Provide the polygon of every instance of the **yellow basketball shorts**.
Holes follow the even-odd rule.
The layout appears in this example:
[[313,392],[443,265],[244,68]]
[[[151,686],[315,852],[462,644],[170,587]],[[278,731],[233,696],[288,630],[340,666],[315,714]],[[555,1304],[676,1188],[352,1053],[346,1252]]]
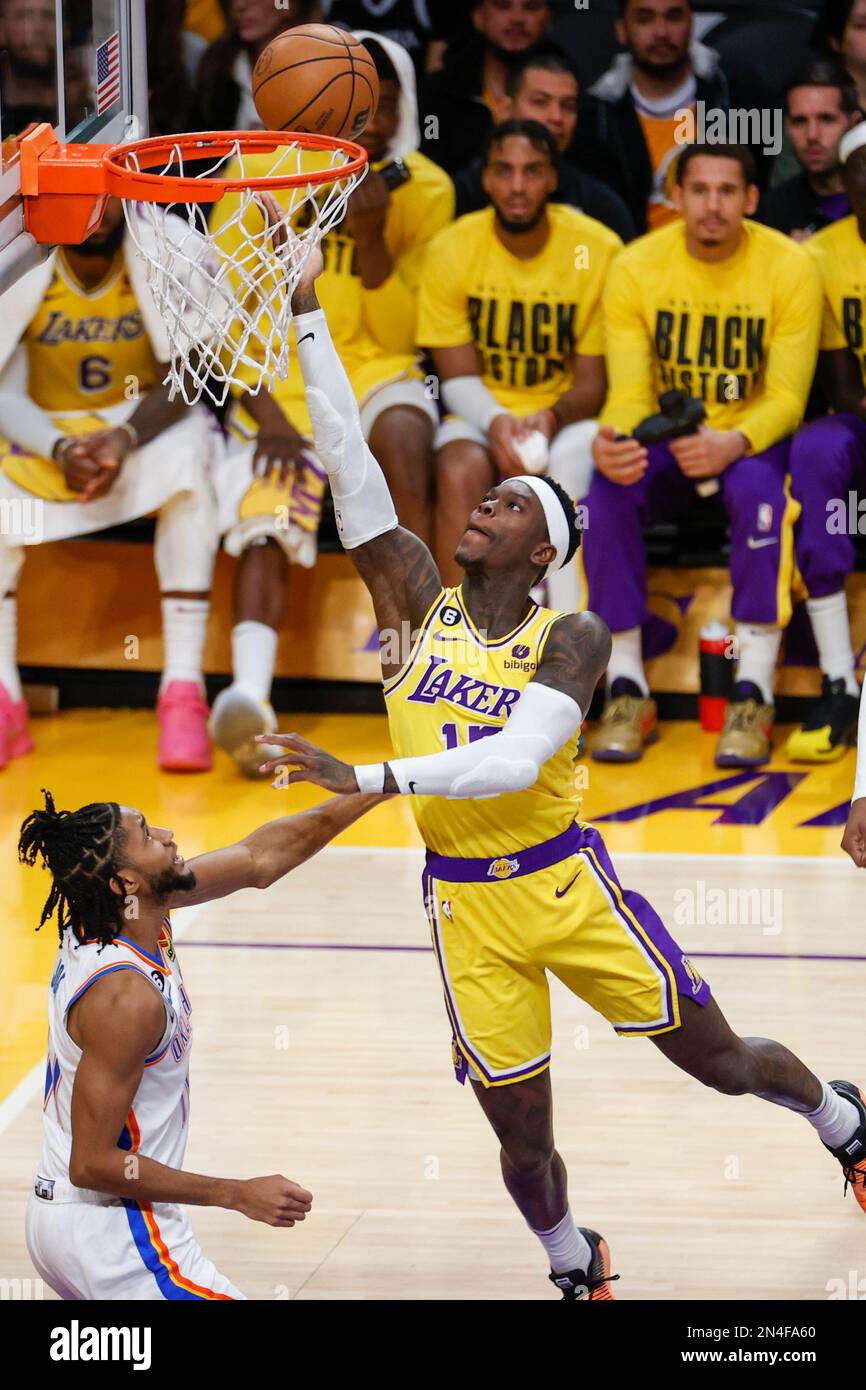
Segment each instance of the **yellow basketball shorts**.
[[670,935],[653,907],[638,893],[622,888],[598,830],[576,823],[558,837],[537,846],[493,859],[450,858],[428,852],[423,882],[425,903],[453,1035],[453,1059],[461,1083],[469,1072],[486,1086],[507,1085],[540,1073],[549,1065],[552,1034],[547,971],[552,973],[605,1018],[619,1035],[652,1036],[680,1027],[680,994],[706,1005],[711,990]]

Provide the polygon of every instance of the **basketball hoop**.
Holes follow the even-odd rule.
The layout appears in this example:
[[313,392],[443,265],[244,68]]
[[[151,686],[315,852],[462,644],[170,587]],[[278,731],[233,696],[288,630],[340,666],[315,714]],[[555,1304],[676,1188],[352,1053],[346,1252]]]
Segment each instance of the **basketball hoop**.
[[[288,371],[292,297],[312,245],[341,220],[349,195],[367,170],[367,155],[361,146],[342,139],[309,134],[254,131],[191,134],[153,138],[112,146],[58,144],[51,126],[41,124],[21,140],[21,184],[26,228],[37,241],[50,245],[80,243],[99,225],[109,196],[122,198],[128,231],[146,265],[148,285],[163,322],[171,352],[167,381],[191,405],[204,393],[223,405],[233,385],[254,393],[285,378]],[[238,200],[216,231],[209,230],[205,209],[228,194]],[[280,195],[283,217],[270,227],[256,196],[265,190]]]

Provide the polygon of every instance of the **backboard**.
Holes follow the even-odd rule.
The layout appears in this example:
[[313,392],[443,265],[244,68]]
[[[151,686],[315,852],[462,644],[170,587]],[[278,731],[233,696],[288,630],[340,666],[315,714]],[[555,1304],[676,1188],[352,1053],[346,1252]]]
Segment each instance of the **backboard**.
[[34,123],[47,120],[63,143],[118,143],[127,136],[140,139],[148,135],[145,0],[0,0],[0,294],[48,254],[50,248],[40,245],[25,231],[16,138]]

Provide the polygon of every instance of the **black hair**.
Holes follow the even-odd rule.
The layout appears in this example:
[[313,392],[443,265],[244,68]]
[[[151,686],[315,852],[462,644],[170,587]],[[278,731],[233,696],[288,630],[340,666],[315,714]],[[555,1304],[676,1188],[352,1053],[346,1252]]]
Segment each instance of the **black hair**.
[[[627,11],[630,0],[617,0],[618,13],[620,17],[624,17]],[[689,10],[693,9],[692,0],[683,0]]]
[[784,90],[786,102],[793,89],[801,87],[816,87],[837,89],[840,94],[842,110],[847,114],[852,114],[860,109],[858,89],[850,74],[841,62],[834,58],[824,56],[814,57],[798,70],[786,84]]
[[757,179],[757,167],[754,154],[748,146],[730,143],[709,144],[701,143],[693,143],[685,146],[676,164],[676,183],[682,187],[689,164],[697,157],[704,156],[734,160],[739,164],[747,185],[755,184]]
[[548,154],[552,165],[556,165],[558,158],[558,152],[556,144],[549,130],[538,121],[513,118],[496,125],[487,136],[482,151],[482,165],[487,166],[493,148],[511,136],[523,136],[538,150],[542,150]]
[[582,534],[577,518],[577,514],[574,502],[559,482],[546,475],[542,475],[541,480],[549,486],[556,496],[561,505],[567,521],[569,536],[569,544],[566,556],[560,562],[560,566],[571,561],[581,544]]
[[840,47],[856,0],[824,0],[823,10],[818,19],[812,37],[812,47],[821,50],[831,49],[831,41]]
[[122,827],[120,806],[113,802],[91,803],[75,811],[57,811],[52,794],[44,788],[45,808],[33,811],[22,823],[18,847],[19,861],[32,866],[39,855],[52,877],[52,886],[43,908],[37,930],[56,913],[60,939],[68,928],[78,940],[97,939],[106,945],[115,938],[122,926],[123,895],[112,891],[111,880],[118,874],[118,855],[127,837]]
[[380,81],[393,81],[400,87],[400,80],[395,66],[385,48],[378,40],[371,38],[364,41],[365,45],[372,57],[377,75]]
[[529,50],[524,54],[509,68],[506,80],[506,93],[511,99],[515,98],[529,70],[540,69],[551,72],[567,73],[578,81],[574,67],[565,54],[555,43],[543,43]]

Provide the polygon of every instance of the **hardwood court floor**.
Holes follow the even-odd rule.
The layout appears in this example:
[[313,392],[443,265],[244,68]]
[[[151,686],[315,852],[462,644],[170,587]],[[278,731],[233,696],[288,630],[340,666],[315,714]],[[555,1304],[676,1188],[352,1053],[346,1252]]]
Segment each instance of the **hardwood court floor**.
[[[554,1299],[541,1252],[500,1186],[496,1145],[471,1094],[452,1080],[450,1037],[417,889],[421,858],[403,804],[391,802],[374,813],[333,847],[275,887],[174,914],[180,955],[195,1014],[189,1169],[242,1176],[281,1171],[314,1191],[313,1216],[291,1231],[274,1231],[221,1210],[192,1210],[192,1222],[206,1251],[250,1297],[258,1299]],[[864,1277],[864,1216],[842,1189],[842,1175],[803,1120],[755,1100],[717,1097],[673,1069],[646,1040],[619,1040],[598,1016],[554,981],[554,1079],[558,1144],[568,1166],[574,1217],[603,1231],[611,1246],[620,1299],[824,1299]],[[603,825],[623,882],[647,894],[707,979],[738,1032],[781,1037],[823,1077],[866,1080],[862,1018],[866,963],[861,924],[864,880],[833,848],[840,831],[801,824],[842,800],[854,769],[845,765],[807,778],[754,825],[717,824],[724,810],[670,808]],[[38,756],[11,769],[0,850],[9,869],[14,826],[47,784],[62,806],[109,794],[139,804],[156,823],[167,815],[186,854],[230,839],[275,814],[310,803],[312,793],[291,800],[238,780],[223,763],[207,778],[160,778],[150,770],[147,716],[89,712],[44,723]],[[53,939],[31,933],[45,888],[41,875],[20,871],[2,930],[16,972],[3,997],[3,1036],[18,1039],[6,1058],[0,1105],[0,1274],[7,1279],[33,1276],[22,1239],[22,1211],[39,1150],[38,1057],[44,1043],[44,996]],[[640,770],[592,769],[586,812],[591,817],[719,780],[693,729],[675,725]],[[300,730],[346,756],[367,760],[386,753],[381,720],[304,719]],[[708,793],[702,804],[734,805],[769,781]],[[746,925],[725,924],[745,907],[736,890],[751,890]]]

